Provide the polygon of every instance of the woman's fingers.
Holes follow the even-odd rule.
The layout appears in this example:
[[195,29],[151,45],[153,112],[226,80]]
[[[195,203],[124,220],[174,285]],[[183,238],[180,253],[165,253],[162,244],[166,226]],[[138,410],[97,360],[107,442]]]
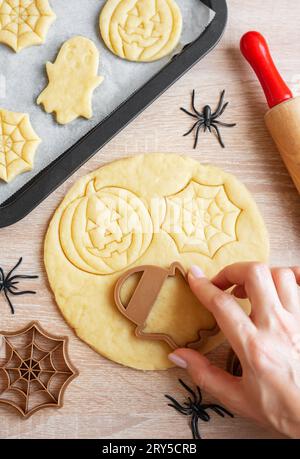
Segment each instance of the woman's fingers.
[[297,284],[300,285],[300,268],[299,266],[298,266],[291,267],[292,270],[295,276]]
[[188,277],[190,286],[192,290],[202,304],[212,313],[221,329],[235,351],[239,355],[243,347],[241,343],[245,341],[256,332],[255,326],[247,316],[240,306],[235,300],[233,296],[224,292],[211,283],[204,275],[199,267],[193,266]]
[[244,286],[237,285],[232,289],[231,293],[237,298],[242,299],[247,299],[248,297],[248,296],[244,288]]
[[[299,290],[297,284],[300,285],[300,267],[292,267],[288,268],[272,268],[271,271],[272,276],[279,299],[283,307],[293,314],[299,315],[300,311],[299,304]],[[235,285],[231,293],[236,297],[242,299],[249,298],[244,285]],[[225,289],[231,287],[230,283],[226,277],[217,275],[212,281],[220,285]]]
[[292,269],[286,268],[273,268],[272,271],[272,275],[275,286],[280,300],[283,307],[291,313],[294,314],[299,315],[300,311],[299,306],[299,297],[298,288],[296,280],[295,275]]
[[230,409],[237,410],[241,408],[242,398],[243,400],[240,384],[240,379],[235,377],[211,364],[208,359],[195,350],[187,349],[179,349],[169,355],[169,358],[172,362],[181,367],[186,368],[189,374],[195,383],[198,386],[209,393]]
[[[251,302],[252,306],[252,310],[251,317],[254,323],[258,326],[265,326],[269,324],[274,309],[279,309],[281,306],[280,302],[273,280],[270,269],[266,265],[258,263],[238,263],[227,267],[211,280],[216,287],[225,290],[235,285],[243,287],[247,296]],[[240,288],[238,292],[242,293]]]

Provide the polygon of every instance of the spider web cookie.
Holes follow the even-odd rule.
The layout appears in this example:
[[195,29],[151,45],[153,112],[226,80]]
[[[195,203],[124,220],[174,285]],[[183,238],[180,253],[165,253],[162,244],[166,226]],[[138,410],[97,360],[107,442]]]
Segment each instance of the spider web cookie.
[[33,169],[34,158],[37,148],[41,141],[33,129],[31,125],[28,114],[12,112],[2,109],[0,109],[0,179],[6,182],[10,182],[12,180],[19,174]]
[[49,5],[48,0],[0,0],[0,42],[10,46],[15,52],[19,52],[24,48],[34,45],[39,45],[45,42],[46,36],[51,25],[55,21],[56,16]]

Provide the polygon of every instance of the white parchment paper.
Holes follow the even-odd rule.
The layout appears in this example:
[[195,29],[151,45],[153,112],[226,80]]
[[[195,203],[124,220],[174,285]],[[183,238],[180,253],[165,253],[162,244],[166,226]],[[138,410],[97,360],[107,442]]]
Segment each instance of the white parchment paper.
[[[8,185],[0,179],[0,203],[9,197],[51,162],[108,115],[137,89],[150,79],[153,75],[168,63],[170,56],[154,63],[135,63],[121,60],[111,53],[105,46],[101,39],[99,31],[99,15],[105,0],[50,0],[51,5],[57,16],[57,20],[51,27],[44,45],[27,48],[17,54],[5,45],[0,44],[0,107],[12,111],[28,113],[35,130],[42,140],[37,152],[33,171],[20,175]],[[102,85],[98,87],[94,93],[93,102],[94,117],[90,120],[78,119],[66,126],[61,126],[56,123],[52,115],[47,114],[42,108],[36,104],[36,99],[48,82],[45,71],[45,63],[49,61],[53,62],[63,42],[76,35],[82,35],[94,41],[100,53],[99,75],[103,75],[105,79]],[[213,19],[215,13],[198,0],[176,0],[183,14],[183,33],[179,48],[196,39]]]

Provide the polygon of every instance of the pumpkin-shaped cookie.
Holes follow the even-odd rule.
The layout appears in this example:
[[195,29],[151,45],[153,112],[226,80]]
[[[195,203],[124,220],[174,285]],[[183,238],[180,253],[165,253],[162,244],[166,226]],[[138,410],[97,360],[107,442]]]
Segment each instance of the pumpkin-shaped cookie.
[[107,0],[101,12],[100,19],[100,31],[103,39],[106,45],[113,53],[122,58],[132,61],[138,61],[147,62],[157,60],[171,53],[176,47],[180,39],[182,28],[182,18],[180,10],[178,6],[174,0]]

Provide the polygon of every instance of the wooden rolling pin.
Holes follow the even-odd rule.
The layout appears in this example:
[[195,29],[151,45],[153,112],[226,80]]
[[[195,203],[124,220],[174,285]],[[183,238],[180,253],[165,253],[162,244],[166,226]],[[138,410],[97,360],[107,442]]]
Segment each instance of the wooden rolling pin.
[[277,69],[272,58],[265,38],[259,32],[248,32],[241,38],[241,51],[254,70],[261,84],[266,96],[270,109],[265,116],[265,120],[267,127],[277,146],[284,162],[290,174],[299,193],[300,193],[300,97],[293,98],[293,94],[284,82]]

